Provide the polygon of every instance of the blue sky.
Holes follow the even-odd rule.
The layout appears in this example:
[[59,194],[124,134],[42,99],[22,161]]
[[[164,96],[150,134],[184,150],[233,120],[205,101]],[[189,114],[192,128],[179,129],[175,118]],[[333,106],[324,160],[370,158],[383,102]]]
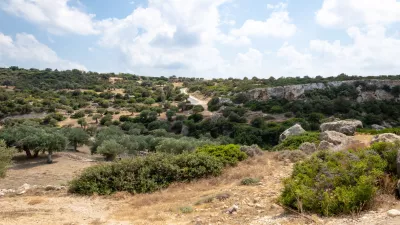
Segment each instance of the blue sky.
[[142,75],[159,76],[168,76],[172,75],[209,78],[220,77],[249,77],[314,76],[318,75],[330,76],[342,73],[361,75],[400,74],[400,61],[396,60],[400,52],[400,1],[392,0],[285,0],[134,0],[0,0],[0,66],[5,67],[16,65],[22,67],[69,69],[75,68],[88,71],[107,72],[128,72]]

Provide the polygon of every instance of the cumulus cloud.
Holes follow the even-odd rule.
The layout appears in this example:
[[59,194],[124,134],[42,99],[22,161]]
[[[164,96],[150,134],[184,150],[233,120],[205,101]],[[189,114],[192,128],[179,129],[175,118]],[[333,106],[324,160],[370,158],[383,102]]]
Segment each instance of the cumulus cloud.
[[400,62],[394,60],[400,53],[400,40],[392,37],[387,36],[385,27],[381,26],[370,26],[363,29],[356,27],[347,28],[347,33],[354,43],[348,45],[344,45],[338,40],[331,42],[320,40],[314,40],[310,41],[310,48],[323,62],[322,66],[328,70],[339,72],[338,69],[355,74],[397,74],[400,70]]
[[296,25],[292,23],[291,19],[287,10],[287,4],[281,3],[275,5],[268,5],[268,8],[275,10],[271,14],[269,18],[264,21],[250,20],[246,20],[244,24],[243,24],[241,28],[232,30],[231,33],[236,36],[262,37],[288,38],[295,34],[297,29]]
[[12,65],[23,65],[28,67],[51,68],[59,69],[63,70],[70,69],[74,69],[87,70],[83,65],[59,58],[57,54],[51,49],[47,46],[39,42],[33,35],[22,33],[17,34],[15,40],[12,39],[12,37],[0,33],[0,64],[11,66]]
[[316,12],[316,20],[320,25],[328,27],[348,27],[361,25],[365,24],[370,25],[378,25],[390,24],[396,22],[400,22],[400,2],[395,0],[324,0],[323,3],[322,8]]
[[310,73],[314,74],[315,72],[316,71],[312,71],[313,67],[312,65],[313,61],[312,59],[312,55],[308,53],[302,53],[297,50],[294,46],[287,44],[289,43],[284,43],[284,44],[277,52],[277,57],[283,60],[283,65],[281,65],[283,70],[288,74],[299,76],[300,75],[305,75]]
[[219,28],[221,22],[218,7],[225,3],[229,2],[229,0],[207,0],[197,1],[175,0],[149,0],[149,4],[146,8],[140,7],[136,9],[129,15],[122,19],[111,19],[103,21],[98,25],[104,30],[99,43],[104,47],[115,48],[121,51],[125,57],[126,61],[131,67],[138,68],[161,68],[166,70],[171,69],[179,70],[183,69],[198,73],[203,73],[207,71],[218,71],[226,62],[220,55],[219,51],[215,46],[217,43],[229,45],[247,45],[251,41],[246,37],[238,37],[225,34]]
[[95,28],[94,15],[88,14],[72,6],[68,5],[69,0],[34,0],[36,1],[28,0],[5,0],[0,3],[0,8],[8,13],[22,18],[30,22],[38,25],[44,28],[49,32],[55,34],[60,34],[71,33],[84,35],[96,34],[100,32]]

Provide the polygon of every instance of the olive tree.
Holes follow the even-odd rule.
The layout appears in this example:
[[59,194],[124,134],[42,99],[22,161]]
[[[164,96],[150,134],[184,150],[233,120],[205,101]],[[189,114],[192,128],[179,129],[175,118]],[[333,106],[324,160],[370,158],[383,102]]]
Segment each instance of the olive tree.
[[117,142],[116,140],[112,139],[111,140],[107,140],[102,143],[98,148],[97,151],[97,153],[101,154],[106,157],[105,158],[106,160],[110,160],[111,161],[115,159],[117,155],[121,154],[127,151],[125,147]]
[[64,133],[68,140],[71,144],[76,152],[78,151],[77,148],[80,145],[86,144],[88,142],[89,136],[83,129],[79,128],[68,128],[64,130]]

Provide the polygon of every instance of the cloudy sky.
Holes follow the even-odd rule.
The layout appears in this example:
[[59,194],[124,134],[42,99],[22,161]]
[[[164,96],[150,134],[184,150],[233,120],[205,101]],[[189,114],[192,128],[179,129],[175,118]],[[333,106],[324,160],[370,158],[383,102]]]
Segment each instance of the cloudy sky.
[[270,77],[315,75],[330,76],[344,73],[355,75],[400,74],[400,1],[392,0],[216,0],[38,0],[0,0],[0,68],[15,65],[22,67],[69,69],[75,68],[89,71],[106,72],[128,72],[142,75],[161,76],[171,75],[208,78],[221,77]]

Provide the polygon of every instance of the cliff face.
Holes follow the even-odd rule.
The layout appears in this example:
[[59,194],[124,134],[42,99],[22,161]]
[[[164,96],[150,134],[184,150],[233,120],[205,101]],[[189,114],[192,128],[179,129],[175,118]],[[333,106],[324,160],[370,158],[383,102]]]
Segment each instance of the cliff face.
[[[246,94],[250,100],[258,100],[262,101],[268,100],[274,98],[291,100],[289,101],[300,99],[304,96],[304,92],[316,89],[323,89],[331,87],[337,87],[343,84],[353,84],[360,81],[333,81],[335,82],[321,83],[315,83],[296,85],[281,86],[277,87],[267,88],[259,88],[251,90],[246,92]],[[390,93],[387,92],[382,88],[386,86],[392,87],[400,85],[400,80],[365,80],[364,83],[368,85],[373,85],[377,87],[377,91],[364,91],[361,86],[357,87],[359,94],[356,101],[361,102],[373,100],[391,100],[400,101],[400,96],[394,96]]]

